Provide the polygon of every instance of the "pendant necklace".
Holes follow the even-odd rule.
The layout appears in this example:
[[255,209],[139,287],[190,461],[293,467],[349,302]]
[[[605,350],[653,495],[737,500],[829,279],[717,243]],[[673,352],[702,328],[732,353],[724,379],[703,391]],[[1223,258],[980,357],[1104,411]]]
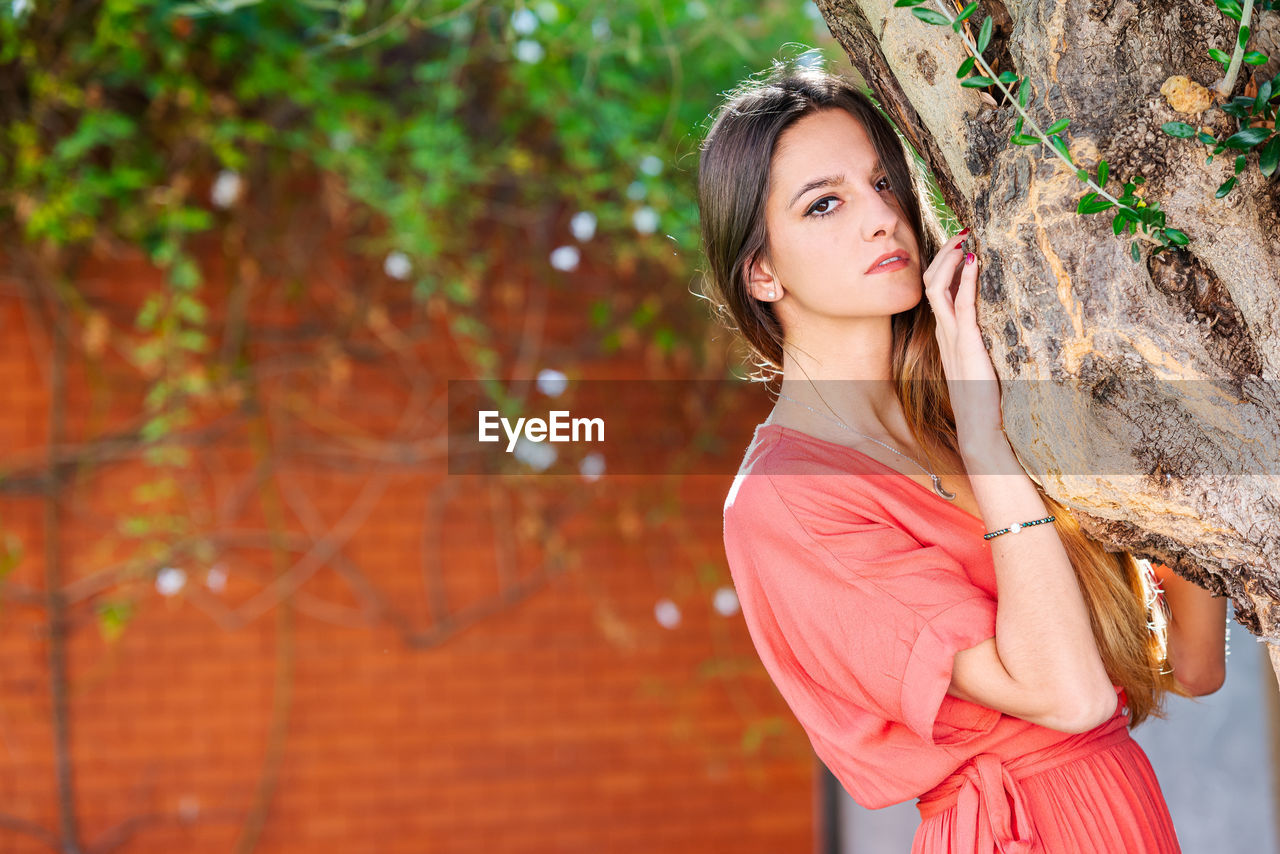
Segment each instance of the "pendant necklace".
[[872,437],[854,430],[837,417],[831,416],[778,391],[778,396],[792,401],[829,420],[833,420],[847,430],[868,439],[909,460],[915,464],[928,474],[932,480],[935,493],[947,500],[954,500],[957,495],[944,489],[938,476],[913,458],[885,443]]

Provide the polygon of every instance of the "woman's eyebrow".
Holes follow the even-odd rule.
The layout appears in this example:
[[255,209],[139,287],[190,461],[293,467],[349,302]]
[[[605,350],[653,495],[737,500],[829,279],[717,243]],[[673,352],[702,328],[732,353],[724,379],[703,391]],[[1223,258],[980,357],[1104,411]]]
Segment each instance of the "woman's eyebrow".
[[789,209],[806,193],[812,190],[820,187],[837,185],[843,183],[845,179],[844,174],[836,174],[817,178],[806,183],[797,191],[788,204]]
[[[802,186],[794,195],[787,205],[788,210],[806,193],[817,188],[827,186],[834,186],[842,183],[846,180],[844,174],[834,174],[813,179]],[[874,174],[882,170],[882,164],[877,160],[872,167],[871,173]]]

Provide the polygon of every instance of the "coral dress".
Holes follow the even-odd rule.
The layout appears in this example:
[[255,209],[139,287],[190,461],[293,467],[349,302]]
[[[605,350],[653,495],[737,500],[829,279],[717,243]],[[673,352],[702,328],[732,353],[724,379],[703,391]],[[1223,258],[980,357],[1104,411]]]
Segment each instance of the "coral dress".
[[947,694],[955,653],[995,636],[996,576],[983,521],[862,452],[768,422],[758,426],[724,505],[724,540],[730,569],[752,640],[768,673],[809,737],[814,750],[857,803],[874,809],[916,798],[921,818],[911,854],[1023,854],[1167,854],[1180,851],[1170,816],[1147,756],[1129,734],[1124,691],[1117,686],[1117,706],[1112,718],[1089,732],[1068,735]]

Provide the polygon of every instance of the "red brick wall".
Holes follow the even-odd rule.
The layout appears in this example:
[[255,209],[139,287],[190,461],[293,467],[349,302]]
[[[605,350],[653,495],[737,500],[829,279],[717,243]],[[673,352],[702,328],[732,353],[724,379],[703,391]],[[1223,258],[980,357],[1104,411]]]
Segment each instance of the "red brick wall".
[[[223,391],[198,408],[198,428],[218,431],[197,449],[167,506],[214,540],[212,556],[176,559],[188,582],[177,596],[160,596],[150,574],[97,586],[92,579],[134,550],[117,525],[135,512],[131,489],[155,475],[133,452],[105,456],[93,443],[137,428],[145,381],[123,357],[140,297],[161,280],[141,259],[97,257],[74,274],[85,305],[70,308],[65,437],[89,463],[66,467],[54,499],[64,584],[70,592],[69,690],[70,762],[83,851],[231,852],[243,838],[266,772],[276,775],[256,852],[806,852],[813,849],[813,759],[808,743],[759,665],[740,615],[722,617],[711,606],[714,589],[730,583],[720,540],[722,501],[755,419],[745,421],[723,475],[689,478],[677,487],[685,506],[664,518],[647,518],[671,484],[641,477],[606,477],[594,483],[447,476],[441,458],[422,458],[444,411],[433,399],[460,368],[434,316],[417,318],[389,282],[367,283],[338,260],[317,261],[300,299],[289,302],[285,283],[260,276],[250,299],[250,342],[260,369],[256,389]],[[47,610],[43,604],[51,343],[26,274],[12,268],[0,280],[0,529],[20,539],[24,557],[5,583],[0,621],[0,853],[53,850],[17,823],[57,832]],[[346,539],[280,604],[234,617],[354,508],[359,511]],[[229,297],[255,270],[223,261],[219,244],[203,248],[215,352],[221,343]],[[491,614],[467,615],[500,595],[492,500],[507,500],[514,539],[508,582],[531,585]],[[556,292],[544,354],[567,358],[591,295]],[[352,296],[387,305],[390,322],[415,342],[397,356],[367,323],[339,332]],[[118,640],[105,638],[94,608],[133,591],[137,611]],[[422,452],[390,467],[373,462],[412,403],[400,448]],[[654,605],[665,596],[679,604],[682,622],[668,630],[655,621]],[[605,376],[644,357],[624,350],[616,363],[583,366],[586,376]],[[227,570],[225,590],[209,589],[205,572],[219,563]],[[273,557],[269,536],[277,519],[287,547]],[[237,411],[236,399],[259,399],[263,415]],[[439,578],[434,608],[428,577]]]

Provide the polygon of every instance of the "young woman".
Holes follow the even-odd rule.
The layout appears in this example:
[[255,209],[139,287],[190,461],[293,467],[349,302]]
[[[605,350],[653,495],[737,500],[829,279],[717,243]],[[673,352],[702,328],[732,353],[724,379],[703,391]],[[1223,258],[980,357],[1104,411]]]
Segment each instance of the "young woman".
[[750,634],[767,670],[823,760],[857,802],[873,809],[916,797],[922,819],[912,852],[1177,852],[1177,839],[1151,764],[1128,730],[1160,709],[1164,693],[1203,694],[1222,682],[1224,602],[1165,571],[1168,644],[1151,627],[1139,566],[1129,554],[1107,552],[1021,469],[1002,430],[998,384],[976,322],[977,258],[964,251],[964,233],[944,241],[921,174],[889,123],[852,83],[821,70],[777,66],[769,76],[740,86],[718,112],[700,152],[699,199],[709,298],[782,388],[770,417],[758,427],[724,506],[724,544]]

